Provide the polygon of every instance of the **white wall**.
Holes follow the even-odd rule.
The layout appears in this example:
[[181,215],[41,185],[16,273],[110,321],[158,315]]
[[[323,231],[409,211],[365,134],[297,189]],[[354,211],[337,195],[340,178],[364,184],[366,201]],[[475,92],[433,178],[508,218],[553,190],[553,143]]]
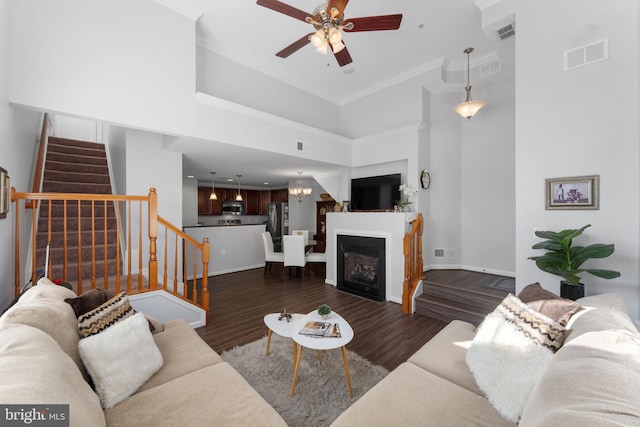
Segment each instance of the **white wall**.
[[[218,97],[308,125],[332,132],[340,125],[340,108],[336,105],[294,87],[288,84],[199,46],[197,50],[197,90]],[[293,104],[297,108],[290,108]]]
[[[535,254],[531,247],[537,240],[534,235],[534,227],[557,230],[592,224],[581,243],[614,243],[617,251],[608,259],[590,261],[584,265],[619,270],[623,276],[612,280],[599,279],[589,275],[583,277],[587,295],[618,291],[625,299],[632,317],[638,319],[639,185],[639,175],[638,22],[638,3],[629,1],[566,0],[561,2],[547,0],[540,2],[518,1],[517,6],[517,48],[516,63],[516,256],[517,290],[534,281],[540,281],[545,288],[559,292],[559,278],[540,271],[528,257]],[[600,174],[600,210],[549,211],[544,209],[544,178],[587,175]],[[569,71],[562,70],[563,52],[605,38],[609,38],[609,59]]]
[[[40,133],[42,117],[40,113],[20,109],[10,106],[8,100],[9,84],[9,65],[5,58],[9,56],[10,42],[9,0],[0,0],[0,59],[0,116],[0,166],[7,170],[11,180],[11,186],[15,187],[17,191],[31,191],[31,186],[33,174],[32,163],[35,155],[36,143]],[[14,241],[15,215],[20,214],[19,222],[23,225],[20,231],[21,236],[27,235],[27,218],[31,216],[31,211],[26,211],[23,207],[17,212],[13,203],[5,220],[0,218],[0,311],[4,310],[13,298],[14,284]],[[26,245],[21,245],[21,258],[23,261],[27,249]],[[29,277],[31,272],[23,272],[23,277]],[[27,279],[21,281],[21,286],[25,286]]]

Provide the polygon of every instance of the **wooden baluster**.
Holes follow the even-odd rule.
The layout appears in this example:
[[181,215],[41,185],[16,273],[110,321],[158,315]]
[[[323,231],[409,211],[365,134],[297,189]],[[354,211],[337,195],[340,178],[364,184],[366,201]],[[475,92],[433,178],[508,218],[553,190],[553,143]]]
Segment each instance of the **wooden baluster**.
[[[19,255],[15,255],[14,258],[14,297],[17,297],[20,293],[21,289],[20,270],[20,262]],[[20,249],[19,216],[18,214],[15,214],[15,253],[20,254]],[[19,205],[20,201],[15,199],[15,190],[12,186],[11,191],[11,198],[12,202],[15,201],[15,206],[16,212],[20,212]],[[32,281],[33,277],[34,271],[32,271]]]
[[62,278],[64,282],[68,282],[68,256],[67,252],[68,248],[67,229],[67,200],[63,200],[63,276]]
[[148,213],[149,235],[149,271],[150,289],[156,289],[158,276],[157,261],[156,253],[157,253],[156,241],[157,237],[157,225],[158,219],[156,188],[150,188],[149,193]]
[[103,263],[104,281],[103,279],[105,289],[108,289],[108,257],[109,259],[108,252],[108,227],[107,214],[108,210],[107,206],[107,202],[105,199],[103,202],[103,210],[104,208],[103,217],[104,228],[103,233],[103,244],[104,252],[103,259],[104,259]]
[[[37,222],[36,209],[32,209],[32,268],[31,272],[32,276],[37,273],[37,267],[36,260],[37,262],[36,254],[36,250],[37,246],[36,242]],[[45,266],[43,263],[43,269]]]
[[[208,322],[209,310],[209,302],[208,279],[208,268],[210,253],[210,246],[208,238],[204,238],[203,242],[202,255],[203,272],[202,275],[201,304],[202,307],[205,311],[207,317],[205,322]],[[196,275],[194,270],[194,285]]]
[[[177,289],[178,281],[178,246],[179,238],[178,234],[173,233],[175,234],[174,253],[174,270],[173,274],[174,280],[174,289]],[[188,283],[184,282],[183,283],[185,287],[185,291],[186,293],[186,288],[187,284]],[[166,288],[166,283],[165,286]]]
[[[168,230],[166,226],[164,228],[164,248],[163,271],[163,280],[162,287],[166,289],[167,289],[168,281],[168,258],[167,260],[168,254]],[[175,281],[174,283],[174,292],[176,288],[175,285]]]
[[139,220],[138,237],[138,287],[137,289],[139,293],[143,287],[142,260],[142,234],[143,224],[142,215],[143,207],[142,202],[139,202],[138,207]]
[[113,206],[116,222],[115,242],[116,248],[115,260],[116,264],[116,294],[119,294],[121,291],[121,271],[120,240],[121,231],[120,216],[120,211],[119,209],[120,205],[120,201],[114,201]]
[[132,289],[132,257],[131,252],[132,238],[132,234],[131,209],[131,201],[127,201],[127,261],[128,265],[127,272],[128,270],[127,279],[127,293],[131,295]]
[[96,285],[96,264],[95,245],[96,241],[95,238],[95,201],[91,199],[91,274],[91,289],[95,289]]
[[82,294],[82,241],[82,234],[81,219],[82,221],[81,209],[82,207],[81,200],[77,200],[77,232],[79,237],[78,240],[78,250],[77,272],[78,282],[77,287],[77,291],[78,295]]

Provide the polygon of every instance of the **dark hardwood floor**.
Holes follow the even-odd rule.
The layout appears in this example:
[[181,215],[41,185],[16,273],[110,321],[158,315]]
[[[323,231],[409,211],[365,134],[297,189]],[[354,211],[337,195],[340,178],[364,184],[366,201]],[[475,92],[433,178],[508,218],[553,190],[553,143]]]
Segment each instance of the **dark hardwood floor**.
[[245,344],[266,335],[267,329],[263,321],[264,314],[279,312],[284,308],[300,313],[308,313],[323,303],[327,303],[350,323],[355,333],[354,338],[346,347],[375,364],[392,370],[407,359],[448,323],[417,314],[403,314],[399,303],[387,302],[377,302],[340,291],[330,285],[325,284],[323,272],[304,280],[289,278],[285,286],[280,269],[274,267],[267,277],[263,277],[263,268],[211,277],[209,281],[210,301],[209,325],[197,329],[198,334],[218,353],[237,345]]

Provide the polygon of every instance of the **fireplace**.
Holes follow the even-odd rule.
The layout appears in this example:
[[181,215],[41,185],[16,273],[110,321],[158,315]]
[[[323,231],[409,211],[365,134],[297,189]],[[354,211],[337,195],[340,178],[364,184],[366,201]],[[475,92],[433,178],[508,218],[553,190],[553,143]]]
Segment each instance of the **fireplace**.
[[344,235],[338,234],[337,239],[337,289],[378,301],[385,301],[386,297],[385,246],[386,242],[385,238]]

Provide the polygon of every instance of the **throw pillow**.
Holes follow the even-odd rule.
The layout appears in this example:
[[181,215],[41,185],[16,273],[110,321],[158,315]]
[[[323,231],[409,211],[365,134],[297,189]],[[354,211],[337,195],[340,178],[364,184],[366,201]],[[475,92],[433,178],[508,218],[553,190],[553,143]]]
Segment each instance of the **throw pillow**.
[[560,297],[552,292],[542,288],[540,284],[537,282],[526,286],[518,295],[518,298],[535,310],[551,318],[565,327],[572,315],[580,309],[580,304],[574,301]]
[[110,408],[130,396],[156,372],[160,369],[163,363],[162,356],[153,338],[148,326],[148,322],[143,313],[139,313],[123,319],[97,333],[80,340],[79,345],[80,354],[94,383],[96,392],[104,409]]
[[134,311],[129,302],[128,297],[125,292],[121,293],[107,301],[98,307],[82,315],[78,319],[78,324],[80,337],[83,338],[99,333],[113,325],[117,322],[133,315]]
[[518,422],[529,394],[542,375],[553,355],[553,350],[561,344],[564,327],[546,316],[533,310],[513,295],[509,294],[494,311],[488,315],[478,328],[475,336],[466,354],[466,361],[479,387],[485,394],[492,405],[509,421]]
[[96,288],[85,292],[81,295],[75,298],[66,298],[65,301],[73,308],[77,318],[86,313],[93,310],[101,305],[115,296],[113,292],[100,288]]

